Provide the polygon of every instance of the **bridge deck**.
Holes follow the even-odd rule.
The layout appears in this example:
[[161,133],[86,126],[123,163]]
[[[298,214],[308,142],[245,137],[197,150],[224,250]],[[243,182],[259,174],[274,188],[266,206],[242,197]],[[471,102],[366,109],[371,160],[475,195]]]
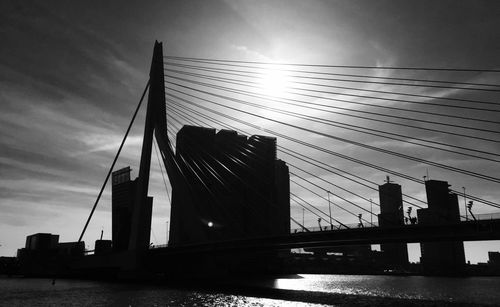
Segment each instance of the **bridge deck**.
[[151,249],[150,253],[167,253],[214,252],[226,250],[230,251],[261,250],[282,250],[295,248],[318,247],[325,247],[345,245],[375,244],[397,242],[416,243],[434,241],[467,241],[500,240],[500,218],[491,220],[469,221],[452,224],[432,225],[408,225],[396,227],[379,227],[331,230],[325,231],[295,233],[287,236],[267,237],[217,242],[175,247],[162,247]]

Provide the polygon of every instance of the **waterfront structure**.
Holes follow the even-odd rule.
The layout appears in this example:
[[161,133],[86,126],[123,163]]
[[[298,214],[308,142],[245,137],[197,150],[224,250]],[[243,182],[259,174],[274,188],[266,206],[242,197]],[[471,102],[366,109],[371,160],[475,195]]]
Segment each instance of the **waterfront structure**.
[[[129,245],[131,229],[133,204],[136,196],[137,183],[137,179],[131,181],[130,177],[131,167],[126,167],[112,173],[112,241],[113,251],[120,251],[127,250]],[[148,200],[145,204],[145,214],[141,223],[150,230],[151,225],[152,203],[152,198],[148,196]],[[145,240],[149,243],[149,234]]]
[[85,244],[83,241],[77,242],[59,242],[59,235],[48,233],[36,233],[26,237],[26,244],[24,248],[18,249],[17,256],[20,266],[19,273],[25,275],[38,276],[42,276],[66,273],[67,268],[72,259],[78,258],[84,256]]
[[[402,190],[400,185],[393,183],[387,177],[387,182],[379,187],[380,208],[381,212],[378,216],[379,227],[385,227],[404,226],[404,218],[402,196]],[[400,267],[408,264],[408,252],[406,243],[402,242],[403,243],[385,243],[381,244],[381,250],[383,253],[383,262],[389,266],[396,266]]]
[[[428,208],[417,210],[419,224],[424,225],[441,225],[452,224],[460,222],[459,208],[457,194],[450,193],[448,181],[428,180],[425,183],[427,198]],[[462,241],[447,241],[443,242],[421,242],[421,262],[425,273],[434,274],[462,274],[464,270],[465,262],[464,246]]]
[[290,226],[289,177],[288,168],[285,163],[276,157],[276,138],[255,135],[248,138],[234,131],[222,130],[192,126],[185,126],[177,133],[176,146],[176,157],[180,164],[185,190],[173,187],[169,245],[179,245],[212,241],[275,235],[289,235]]

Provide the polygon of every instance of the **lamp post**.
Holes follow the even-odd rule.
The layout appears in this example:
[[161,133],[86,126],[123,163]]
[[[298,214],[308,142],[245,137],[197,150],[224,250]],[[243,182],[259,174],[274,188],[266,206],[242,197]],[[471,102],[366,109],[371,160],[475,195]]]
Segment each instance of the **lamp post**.
[[373,220],[372,205],[372,199],[370,199],[370,223],[373,227]]
[[207,225],[208,229],[208,241],[210,241],[210,243],[213,239],[212,233],[212,229],[214,225],[212,221],[208,221]]
[[331,209],[330,196],[330,192],[328,189],[327,193],[328,199],[329,213],[329,217],[331,230],[333,230],[332,217]]
[[305,231],[305,210],[306,209],[302,208],[303,213],[302,216],[302,223],[303,231]]
[[169,229],[168,224],[169,226],[169,221],[166,221],[166,245],[168,245],[169,235]]
[[466,197],[466,191],[465,193],[466,188],[464,187],[462,187],[463,191],[464,205],[465,207],[466,221],[468,221],[468,211]]

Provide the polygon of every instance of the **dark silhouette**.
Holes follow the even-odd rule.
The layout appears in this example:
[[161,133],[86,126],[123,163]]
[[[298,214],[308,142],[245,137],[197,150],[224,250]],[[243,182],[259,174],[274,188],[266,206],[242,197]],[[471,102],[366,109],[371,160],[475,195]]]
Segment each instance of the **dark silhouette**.
[[[428,209],[417,209],[418,220],[420,225],[449,225],[460,222],[459,209],[457,195],[450,193],[447,181],[427,180],[425,184],[428,202]],[[449,242],[427,242],[421,243],[421,249],[422,253],[421,262],[425,272],[432,274],[438,273],[449,274],[463,274],[465,262],[464,246],[462,241],[453,241]]]
[[[348,212],[358,219],[359,223],[349,226],[336,221],[345,228],[333,230],[331,211],[329,215],[330,227],[321,225],[322,217],[317,218],[319,231],[306,229],[302,218],[301,231],[291,231],[289,171],[286,163],[277,158],[277,138],[261,135],[245,136],[234,131],[187,125],[177,132],[175,150],[167,134],[165,86],[162,45],[158,41],[155,45],[148,86],[149,91],[139,172],[136,179],[130,180],[130,166],[109,173],[104,183],[112,174],[112,240],[103,240],[103,231],[93,251],[84,251],[85,243],[81,240],[103,190],[99,194],[78,242],[58,243],[58,235],[39,233],[27,237],[25,248],[18,250],[18,257],[25,275],[59,275],[93,277],[158,278],[156,277],[209,278],[239,274],[284,273],[296,270],[290,252],[291,248],[305,248],[318,256],[328,259],[328,252],[342,252],[342,257],[332,256],[333,260],[350,261],[380,270],[404,268],[408,263],[406,242],[421,242],[423,269],[430,274],[462,274],[465,261],[462,240],[500,239],[500,220],[477,220],[472,213],[472,201],[467,208],[475,221],[460,223],[457,195],[450,192],[445,181],[425,180],[429,208],[417,210],[417,217],[412,217],[412,206],[404,216],[401,186],[388,180],[379,186],[380,210],[378,217],[379,227],[364,225],[361,213]],[[172,198],[169,247],[152,246],[150,237],[153,200],[148,194],[153,137],[158,144],[160,156],[172,186]],[[382,253],[373,253],[369,244],[381,244]],[[113,169],[118,153],[111,165]]]

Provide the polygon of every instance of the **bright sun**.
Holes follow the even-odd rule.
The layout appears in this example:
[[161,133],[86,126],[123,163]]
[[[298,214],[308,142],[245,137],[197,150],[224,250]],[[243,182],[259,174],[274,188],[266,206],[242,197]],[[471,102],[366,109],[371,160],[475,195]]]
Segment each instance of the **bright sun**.
[[262,76],[259,80],[260,86],[262,90],[262,94],[264,95],[281,98],[285,96],[287,89],[289,85],[288,77],[285,72],[277,67],[268,67],[263,71]]

